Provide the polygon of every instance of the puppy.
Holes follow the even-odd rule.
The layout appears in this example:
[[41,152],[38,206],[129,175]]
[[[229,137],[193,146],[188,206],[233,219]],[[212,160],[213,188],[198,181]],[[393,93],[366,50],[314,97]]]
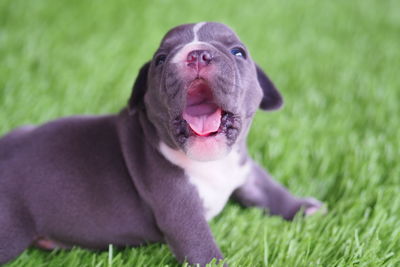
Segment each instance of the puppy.
[[222,24],[209,22],[181,25],[169,31],[163,39],[152,60],[142,67],[136,79],[128,105],[118,115],[98,116],[78,116],[59,119],[40,126],[27,126],[15,130],[0,139],[0,263],[8,262],[32,244],[47,248],[79,246],[92,249],[106,249],[109,243],[118,246],[135,246],[150,242],[166,242],[178,260],[203,265],[214,259],[223,259],[222,253],[215,242],[207,222],[220,212],[230,197],[245,206],[256,206],[289,220],[300,210],[310,214],[321,208],[321,202],[311,198],[297,198],[271,179],[267,173],[249,157],[246,147],[246,137],[253,117],[257,109],[272,110],[282,106],[282,97],[268,77],[253,61],[248,50],[231,29]]

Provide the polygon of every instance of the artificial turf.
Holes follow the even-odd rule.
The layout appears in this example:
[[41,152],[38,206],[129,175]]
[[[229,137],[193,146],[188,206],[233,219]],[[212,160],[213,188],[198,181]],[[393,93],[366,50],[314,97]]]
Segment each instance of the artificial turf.
[[[116,112],[126,104],[134,78],[140,66],[150,59],[164,33],[170,28],[182,23],[204,21],[220,21],[233,27],[250,50],[254,58],[266,71],[285,97],[285,107],[278,112],[257,114],[248,141],[250,153],[282,183],[298,196],[313,196],[325,202],[329,210],[328,214],[287,222],[277,217],[266,217],[258,209],[244,209],[230,202],[222,213],[209,223],[229,266],[400,266],[400,74],[400,5],[398,1],[374,1],[370,0],[348,1],[232,1],[228,0],[208,1],[103,1],[1,0],[0,5],[0,135],[21,124],[37,124],[62,116],[77,114],[100,114]],[[179,266],[167,246],[162,244],[154,244],[147,246],[118,250],[111,246],[108,252],[93,252],[77,248],[70,251],[54,251],[50,253],[35,249],[27,250],[7,267],[28,266]]]

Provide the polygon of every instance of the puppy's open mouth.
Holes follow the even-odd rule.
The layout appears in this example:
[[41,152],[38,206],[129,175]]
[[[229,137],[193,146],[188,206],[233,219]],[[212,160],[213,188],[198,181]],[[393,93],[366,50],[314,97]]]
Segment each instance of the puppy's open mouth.
[[201,136],[208,136],[216,134],[219,130],[221,125],[221,120],[223,113],[222,109],[215,103],[213,97],[211,89],[205,81],[198,79],[192,82],[187,93],[186,106],[184,110],[182,115],[183,119],[187,122],[190,128],[196,135]]
[[239,116],[231,112],[222,109],[216,102],[211,88],[205,80],[199,79],[195,79],[190,85],[186,95],[186,105],[181,115],[175,118],[172,123],[176,140],[179,144],[184,145],[190,137],[209,138],[220,137],[225,136],[228,145],[233,144],[238,136],[241,125],[241,120]]

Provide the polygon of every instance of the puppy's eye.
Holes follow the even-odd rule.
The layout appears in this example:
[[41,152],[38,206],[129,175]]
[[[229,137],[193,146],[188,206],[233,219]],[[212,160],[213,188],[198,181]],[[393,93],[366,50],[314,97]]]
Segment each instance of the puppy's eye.
[[232,54],[237,57],[240,57],[246,59],[246,54],[245,52],[242,48],[238,47],[236,48],[234,48],[230,50],[231,54]]
[[155,60],[155,65],[158,66],[164,63],[167,57],[166,55],[158,55]]

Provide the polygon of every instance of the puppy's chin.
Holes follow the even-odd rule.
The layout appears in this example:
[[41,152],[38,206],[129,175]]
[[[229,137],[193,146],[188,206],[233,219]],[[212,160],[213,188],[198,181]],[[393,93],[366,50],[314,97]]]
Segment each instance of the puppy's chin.
[[230,150],[230,146],[227,145],[227,141],[226,137],[222,134],[216,134],[218,135],[205,137],[199,136],[192,136],[188,139],[184,149],[187,156],[193,160],[200,161],[212,161],[220,159],[224,157],[228,154]]

